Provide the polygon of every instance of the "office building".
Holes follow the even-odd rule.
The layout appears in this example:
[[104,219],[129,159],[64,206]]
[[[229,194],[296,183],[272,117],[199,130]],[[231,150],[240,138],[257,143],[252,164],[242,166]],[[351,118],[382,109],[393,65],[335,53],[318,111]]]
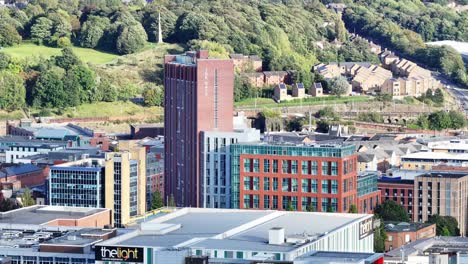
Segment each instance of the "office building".
[[314,211],[323,212],[331,211],[336,212],[347,212],[352,204],[356,205],[357,193],[357,158],[354,145],[328,145],[296,144],[272,142],[264,142],[260,143],[239,143],[231,146],[232,166],[231,170],[232,184],[232,195],[231,199],[232,208],[241,208],[286,210],[289,206],[294,210],[304,211],[308,207]]
[[468,206],[468,175],[465,173],[456,172],[445,173],[433,172],[414,177],[414,192],[417,198],[415,199],[413,209],[413,220],[420,222],[424,222],[428,220],[429,216],[436,214],[443,216],[453,216],[458,222],[461,235],[465,237],[468,224],[467,210]]
[[202,131],[201,136],[202,140],[201,155],[201,168],[200,175],[202,176],[201,189],[201,207],[208,208],[230,208],[231,204],[231,158],[230,145],[242,142],[255,142],[260,140],[260,131],[253,129],[245,129],[232,132]]
[[106,188],[105,197],[105,207],[113,209],[114,215],[113,221],[115,227],[122,227],[129,223],[131,218],[144,214],[146,211],[146,157],[145,148],[142,147],[138,148],[134,148],[131,152],[129,151],[114,153],[106,153],[105,162],[105,184]]
[[22,142],[24,143],[19,143],[8,147],[8,150],[5,151],[5,163],[19,163],[18,159],[19,160],[25,157],[31,156],[39,154],[46,154],[52,151],[61,150],[65,148],[67,144],[55,143],[39,143],[41,142],[36,143]]
[[[183,208],[141,223],[137,229],[122,236],[96,244],[97,250],[116,248],[128,249],[138,253],[132,255],[127,262],[153,264],[157,263],[185,263],[186,258],[193,258],[204,259],[212,263],[255,263],[284,261],[291,263],[301,256],[308,256],[317,251],[352,252],[373,253],[373,216],[366,214],[347,214],[296,212],[256,210],[222,209],[192,208]],[[121,263],[123,259],[115,258],[109,261],[106,254],[97,256],[96,263]]]
[[165,144],[165,197],[173,196],[177,206],[200,206],[200,131],[233,131],[233,98],[234,68],[232,60],[216,59],[210,59],[207,51],[202,50],[195,52],[188,52],[182,55],[166,55],[164,67],[165,109],[165,122],[164,126]]
[[104,171],[104,160],[100,159],[86,159],[73,162],[65,163],[50,167],[49,182],[50,205],[59,206],[82,207],[105,208],[104,197],[105,192]]
[[144,148],[136,148],[132,152],[106,153],[105,159],[88,159],[65,163],[50,167],[49,188],[50,205],[80,207],[108,208],[113,211],[112,224],[117,227],[123,227],[130,222],[130,218],[144,214],[146,210],[146,157]]
[[385,243],[385,251],[390,251],[420,239],[431,238],[436,237],[436,224],[423,223],[389,222],[385,224],[385,229],[387,236]]

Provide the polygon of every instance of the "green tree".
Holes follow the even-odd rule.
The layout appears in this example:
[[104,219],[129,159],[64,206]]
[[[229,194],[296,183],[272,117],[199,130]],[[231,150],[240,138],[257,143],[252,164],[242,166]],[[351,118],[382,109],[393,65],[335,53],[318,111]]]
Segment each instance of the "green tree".
[[164,204],[161,193],[159,191],[155,191],[153,194],[152,198],[151,209],[152,210],[154,210],[160,208],[164,206]]
[[151,85],[146,85],[146,86],[143,92],[143,96],[145,105],[150,106],[162,106],[164,101],[164,92],[162,87],[161,86]]
[[119,54],[128,54],[136,52],[141,49],[145,46],[147,40],[147,36],[145,31],[141,24],[136,22],[128,26],[125,26],[121,29],[116,41],[116,49]]
[[21,36],[13,25],[9,24],[8,25],[6,21],[0,21],[0,46],[6,47],[21,43],[22,38]]
[[24,106],[25,104],[26,91],[23,79],[18,75],[8,71],[0,71],[0,108],[8,110],[15,110],[20,108]]
[[7,69],[11,61],[11,56],[3,52],[0,52],[0,70],[4,70]]
[[48,42],[52,34],[51,31],[53,26],[53,22],[49,19],[46,17],[39,17],[32,26],[30,31],[31,39],[34,43],[41,45]]
[[416,124],[419,128],[428,130],[430,125],[429,122],[429,116],[426,114],[421,114],[423,115],[419,115],[416,121]]
[[466,127],[467,123],[467,121],[463,113],[459,112],[460,111],[450,110],[448,114],[451,123],[450,128],[456,129],[460,129]]
[[117,100],[118,98],[118,92],[115,86],[111,84],[108,80],[104,80],[102,81],[101,81],[98,87],[98,90],[101,95],[101,99],[100,100],[107,102],[113,102]]
[[441,110],[430,114],[428,117],[429,124],[429,128],[432,130],[438,130],[438,131],[449,128],[451,125],[451,121],[450,117],[447,112]]
[[329,91],[331,94],[339,96],[344,95],[348,92],[349,88],[349,84],[346,78],[342,76],[337,77],[333,78],[328,82]]
[[334,210],[330,204],[327,206],[327,212],[330,213],[334,212]]
[[55,57],[55,65],[64,69],[67,70],[71,69],[72,67],[81,65],[82,63],[78,56],[76,55],[70,47],[68,47],[61,50],[61,55]]
[[458,223],[456,219],[454,217],[450,216],[441,216],[436,214],[431,216],[430,216],[428,221],[426,222],[429,223],[436,224],[436,235],[441,236],[458,236],[460,235],[460,231],[458,227]]
[[25,207],[31,206],[36,204],[35,203],[34,198],[32,196],[31,191],[27,188],[26,188],[23,193],[21,197],[22,201],[22,206]]
[[110,24],[110,20],[106,17],[95,16],[93,15],[88,17],[87,21],[83,23],[80,33],[79,42],[82,47],[95,48],[99,46],[102,39],[105,33],[106,29]]
[[337,115],[332,107],[328,107],[328,106],[319,110],[315,115],[318,118],[332,119],[336,119]]
[[432,96],[432,101],[437,104],[439,104],[439,105],[444,103],[444,95],[441,89],[439,88],[437,88],[434,93],[433,98]]
[[33,105],[37,107],[65,107],[67,104],[67,95],[64,90],[64,85],[62,79],[62,74],[57,70],[50,70],[46,72],[41,74],[33,88],[32,94],[33,100]]
[[[380,219],[380,223],[379,227],[374,230],[374,251],[377,252],[385,252],[385,242],[387,239],[387,235],[386,233],[383,219]],[[378,219],[376,216],[374,219]]]
[[77,87],[65,87],[65,89],[70,88],[71,91],[79,91],[79,98],[81,103],[88,103],[96,101],[101,98],[97,98],[96,93],[96,83],[95,79],[94,72],[87,67],[79,64],[75,66],[68,70],[67,74],[67,78],[73,80],[73,84]]
[[2,199],[0,203],[0,212],[5,212],[17,209],[19,208],[19,205],[17,203],[13,202],[9,199]]
[[358,210],[356,205],[352,204],[349,209],[349,213],[353,213],[354,214],[358,213]]
[[309,212],[315,212],[316,210],[314,206],[310,203],[306,206],[306,211]]
[[390,221],[407,222],[410,220],[408,214],[408,213],[403,207],[392,200],[387,200],[381,204],[376,207],[374,211],[374,214],[376,214],[384,220],[382,221]]
[[305,121],[305,119],[303,118],[293,117],[295,118],[290,118],[290,119],[286,121],[286,128],[287,130],[292,132],[295,131],[302,131],[303,125]]
[[292,202],[293,201],[289,200],[287,206],[285,210],[288,211],[294,211],[294,206],[293,208]]

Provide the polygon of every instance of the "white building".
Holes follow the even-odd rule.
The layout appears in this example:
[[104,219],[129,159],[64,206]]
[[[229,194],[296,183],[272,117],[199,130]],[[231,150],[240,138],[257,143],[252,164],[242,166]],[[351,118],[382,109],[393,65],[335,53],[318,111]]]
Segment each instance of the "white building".
[[269,260],[284,261],[291,261],[315,251],[328,251],[373,253],[373,215],[358,214],[317,213],[256,210],[188,208],[184,208],[143,223],[134,231],[98,244],[95,248],[96,252],[96,263],[121,263],[123,259],[109,257],[109,250],[127,249],[133,253],[127,262],[152,264],[157,263],[185,263],[185,257],[208,257],[210,263],[237,263],[243,260],[256,261],[260,262]]
[[9,146],[9,150],[5,151],[5,163],[18,163],[21,158],[30,156],[38,154],[46,154],[50,152],[50,151],[61,150],[65,148],[65,144],[51,144],[31,143],[33,144],[27,143],[23,143],[15,145]]
[[201,184],[201,189],[202,207],[207,208],[229,208],[231,203],[230,201],[231,179],[231,166],[230,145],[241,142],[255,142],[260,140],[260,131],[255,129],[246,129],[244,130],[237,130],[233,132],[204,131],[200,134],[202,138],[200,175],[202,175]]

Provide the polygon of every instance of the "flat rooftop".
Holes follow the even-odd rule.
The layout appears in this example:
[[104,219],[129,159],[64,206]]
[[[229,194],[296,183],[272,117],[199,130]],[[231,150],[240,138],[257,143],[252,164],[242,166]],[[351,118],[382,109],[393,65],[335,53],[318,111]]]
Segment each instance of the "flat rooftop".
[[435,161],[445,160],[449,161],[451,160],[464,161],[468,161],[468,153],[457,153],[435,152],[416,152],[401,157],[402,161],[409,160],[423,160],[432,161],[437,162]]
[[383,258],[383,254],[379,253],[358,253],[336,252],[326,252],[320,251],[318,252],[314,252],[305,256],[301,256],[294,261],[294,263],[301,264],[307,264],[311,263],[316,264],[358,264],[373,263],[382,258]]
[[84,159],[76,161],[68,162],[52,166],[51,169],[71,169],[80,168],[93,169],[97,169],[99,170],[104,167],[104,159],[95,158],[97,159],[90,158],[86,158],[88,159]]
[[109,210],[110,209],[90,208],[71,207],[51,206],[32,206],[18,209],[6,212],[0,212],[0,227],[2,224],[9,225],[13,224],[18,225],[43,225],[51,221],[58,219],[78,219],[98,213]]
[[403,232],[414,232],[421,229],[422,229],[430,226],[434,224],[424,223],[416,223],[398,222],[386,222],[385,225],[385,230],[388,232],[396,232],[394,233]]
[[285,237],[302,239],[312,241],[353,222],[366,219],[371,215],[363,214],[345,214],[323,213],[293,212],[262,210],[217,209],[191,208],[184,208],[140,224],[140,229],[124,239],[108,240],[101,245],[138,246],[147,246],[165,248],[175,248],[187,246],[206,248],[219,248],[233,250],[239,250],[249,248],[250,250],[284,252],[288,252],[301,245],[295,243],[284,243],[280,245],[272,245],[268,243],[269,230],[276,227],[285,228]]

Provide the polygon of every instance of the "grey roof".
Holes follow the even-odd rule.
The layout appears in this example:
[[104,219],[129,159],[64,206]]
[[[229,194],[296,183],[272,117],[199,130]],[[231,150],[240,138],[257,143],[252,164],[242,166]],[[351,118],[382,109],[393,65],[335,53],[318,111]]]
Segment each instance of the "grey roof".
[[32,164],[25,164],[23,165],[13,166],[5,168],[1,171],[3,172],[8,176],[19,175],[33,172],[42,170],[42,168]]
[[319,252],[313,252],[304,256],[297,258],[293,263],[304,264],[332,264],[330,263],[337,264],[346,264],[350,263],[350,264],[354,263],[358,264],[365,263],[373,263],[377,260],[383,257],[383,254],[379,253],[367,253],[345,252],[327,252],[321,251]]
[[313,85],[315,89],[323,89],[322,84],[320,83],[314,83]]
[[405,245],[403,247],[394,249],[386,253],[385,252],[385,257],[401,257],[402,251],[403,250],[406,256],[412,256],[425,255],[425,252],[433,252],[442,249],[446,249],[446,252],[459,252],[468,253],[468,237],[435,237],[433,238],[421,239]]
[[374,161],[372,160],[376,157],[375,156],[374,154],[366,153],[358,153],[358,162],[367,162],[365,163],[369,162]]
[[388,232],[414,232],[423,228],[425,228],[433,224],[421,223],[417,223],[397,222],[386,222],[385,225],[385,230]]
[[64,139],[65,137],[66,136],[70,134],[68,130],[64,129],[57,129],[45,128],[41,128],[36,132],[35,137],[38,138],[47,138]]
[[302,245],[299,244],[285,243],[279,245],[268,245],[268,233],[270,229],[277,227],[284,228],[286,237],[306,237],[310,239],[319,239],[325,235],[353,222],[372,216],[360,214],[311,213],[305,212],[284,212],[265,210],[212,209],[196,208],[184,208],[140,224],[141,228],[136,230],[127,239],[116,239],[104,242],[101,245],[138,246],[158,247],[165,248],[181,247],[225,249],[239,250],[243,249],[263,251],[288,252]]
[[0,224],[17,224],[36,225],[40,225],[56,219],[79,219],[92,214],[108,210],[109,209],[85,208],[66,208],[51,206],[32,206],[30,207],[22,208],[8,212],[0,213]]

